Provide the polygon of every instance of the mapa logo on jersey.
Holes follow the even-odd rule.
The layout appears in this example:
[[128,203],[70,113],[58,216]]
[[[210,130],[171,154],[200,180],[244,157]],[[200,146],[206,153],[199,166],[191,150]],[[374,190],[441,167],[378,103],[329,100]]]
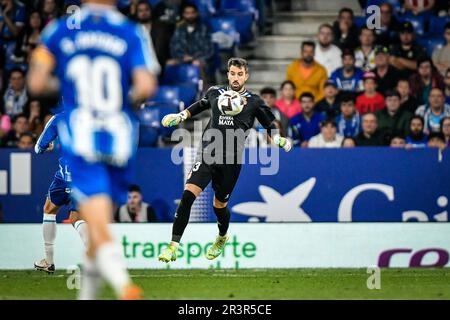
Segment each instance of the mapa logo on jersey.
[[[251,217],[249,221],[259,218],[265,218],[265,222],[312,222],[311,215],[302,208],[302,205],[308,197],[316,184],[317,179],[313,177],[299,185],[290,191],[283,195],[276,190],[268,186],[260,185],[259,192],[264,202],[246,202],[237,204],[232,207],[233,212]],[[348,191],[340,201],[337,212],[337,222],[351,222],[353,219],[353,207],[357,199],[364,193],[368,191],[375,191],[384,195],[387,201],[393,202],[395,199],[393,186],[385,184],[373,183],[367,183],[356,186]],[[409,210],[401,213],[402,222],[413,221],[418,221],[423,222],[430,221],[426,212],[415,210]],[[445,209],[448,204],[448,199],[444,196],[440,196],[437,200],[437,205],[444,210],[432,216],[433,221],[444,222],[448,221],[448,213]]]

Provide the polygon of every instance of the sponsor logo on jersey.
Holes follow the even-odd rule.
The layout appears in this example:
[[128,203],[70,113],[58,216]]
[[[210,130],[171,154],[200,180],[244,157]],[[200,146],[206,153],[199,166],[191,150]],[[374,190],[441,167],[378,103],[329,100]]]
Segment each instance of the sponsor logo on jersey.
[[233,116],[220,115],[219,118],[219,125],[226,126],[234,126],[234,121]]

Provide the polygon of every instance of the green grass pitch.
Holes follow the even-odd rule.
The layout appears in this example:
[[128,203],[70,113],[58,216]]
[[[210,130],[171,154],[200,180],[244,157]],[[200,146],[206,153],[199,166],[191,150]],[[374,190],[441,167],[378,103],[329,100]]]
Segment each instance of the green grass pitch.
[[[133,281],[143,288],[146,299],[305,299],[450,299],[450,268],[442,269],[381,269],[381,289],[368,290],[367,285],[367,280],[370,276],[365,269],[272,269],[178,270],[170,269],[148,270],[131,270]],[[64,271],[57,271],[53,276],[37,271],[0,271],[0,299],[76,299],[76,289],[68,290],[67,282],[76,284],[76,280]],[[110,299],[114,298],[110,289],[105,287],[101,295],[102,299]]]

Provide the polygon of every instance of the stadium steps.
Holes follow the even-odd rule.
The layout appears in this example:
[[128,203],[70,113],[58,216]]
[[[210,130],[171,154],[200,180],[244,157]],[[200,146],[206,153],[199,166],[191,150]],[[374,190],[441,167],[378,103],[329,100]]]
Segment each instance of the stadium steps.
[[254,49],[252,54],[248,56],[251,74],[247,87],[250,91],[257,92],[264,86],[270,86],[278,90],[280,84],[285,78],[286,67],[295,59],[299,57],[301,42],[307,40],[314,40],[319,26],[324,23],[333,23],[336,19],[338,11],[343,7],[349,7],[353,9],[357,15],[362,13],[357,0],[305,0],[299,1],[293,0],[291,10],[275,12],[274,16],[269,19],[272,29],[271,35],[261,36],[257,38],[257,44]]

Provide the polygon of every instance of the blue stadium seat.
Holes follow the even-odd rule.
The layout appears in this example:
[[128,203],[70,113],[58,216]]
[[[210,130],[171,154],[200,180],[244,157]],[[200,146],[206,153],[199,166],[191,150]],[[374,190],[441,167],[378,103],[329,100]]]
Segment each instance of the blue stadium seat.
[[256,13],[257,12],[255,0],[221,0],[220,3],[220,9],[222,12],[231,10],[235,11]]
[[414,27],[415,31],[416,36],[423,36],[425,33],[425,29],[426,21],[425,16],[421,15],[417,16],[410,14],[404,14],[399,17],[399,20],[402,22],[408,21],[412,23]]
[[215,17],[208,19],[208,24],[211,30],[212,34],[213,42],[218,45],[219,50],[226,51],[233,51],[235,47],[239,44],[240,40],[240,35],[236,28],[235,18],[227,17],[222,16],[220,17]]
[[255,21],[253,13],[249,12],[232,12],[230,11],[223,14],[226,17],[233,19],[235,22],[236,29],[240,36],[240,43],[248,43],[254,39],[253,26]]
[[427,47],[428,56],[430,56],[431,57],[434,50],[445,45],[446,43],[444,38],[440,37],[434,37],[428,39],[426,49]]
[[168,85],[161,85],[158,89],[158,90],[155,96],[151,98],[151,101],[159,103],[166,103],[173,104],[171,103],[178,105],[180,101],[180,95],[179,88],[178,86]]
[[191,64],[180,64],[178,65],[166,65],[164,70],[163,83],[166,84],[183,84],[187,83],[199,85],[198,84],[201,78],[200,71],[198,67]]
[[186,2],[190,3],[195,4],[197,7],[201,17],[203,17],[203,18],[215,15],[217,12],[217,10],[215,6],[215,0],[189,0]]
[[353,22],[358,29],[362,27],[366,24],[366,17],[364,16],[355,16],[353,20]]
[[450,18],[449,16],[443,17],[437,17],[433,16],[430,20],[429,25],[429,34],[435,36],[443,36],[444,30],[446,23],[450,22]]

